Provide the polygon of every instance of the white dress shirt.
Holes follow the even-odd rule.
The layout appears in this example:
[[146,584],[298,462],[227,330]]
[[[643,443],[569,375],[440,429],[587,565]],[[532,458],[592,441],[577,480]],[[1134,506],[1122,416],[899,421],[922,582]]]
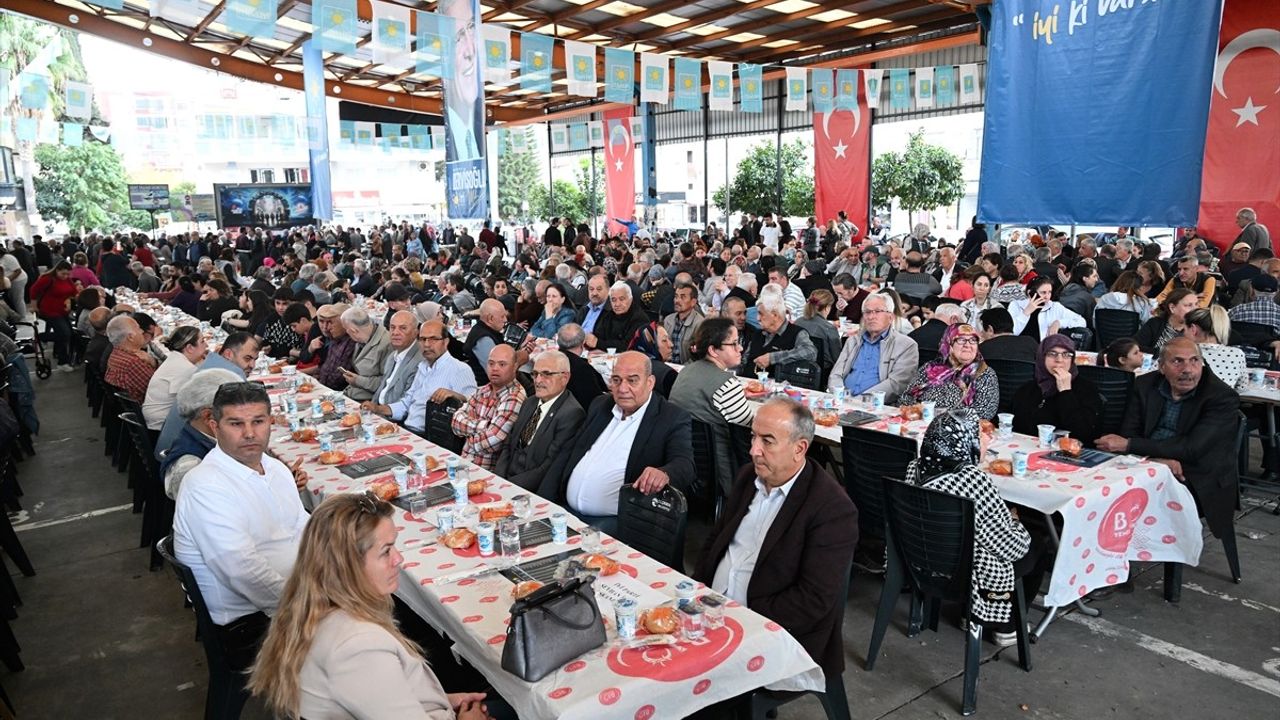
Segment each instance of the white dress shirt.
[[245,466],[215,447],[183,480],[174,518],[174,550],[177,558],[191,568],[214,622],[220,626],[255,612],[274,613],[296,558],[301,535],[308,519],[289,469],[281,462],[264,454],[261,461],[265,474]]
[[771,491],[759,477],[754,481],[757,491],[723,558],[717,566],[712,585],[712,589],[746,606],[748,588],[764,539],[783,505],[799,474],[804,468],[804,464],[785,484]]
[[465,396],[474,393],[477,388],[474,374],[469,366],[446,352],[433,363],[425,359],[419,364],[412,385],[400,400],[390,405],[392,419],[403,422],[405,426],[414,431],[421,432],[425,429],[426,404],[437,389],[444,388],[457,392]]
[[381,389],[375,402],[379,404],[387,404],[386,396],[391,384],[390,380],[399,372],[402,365],[407,359],[416,349],[412,344],[409,347],[394,355],[395,360],[390,372],[386,373],[383,380]]
[[616,516],[621,486],[624,482],[627,463],[638,428],[652,398],[650,394],[650,399],[634,412],[624,418],[621,409],[615,404],[612,409],[613,419],[578,463],[570,476],[566,494],[570,508],[577,513],[593,516]]
[[176,395],[196,370],[196,366],[189,361],[181,352],[171,352],[158,367],[148,382],[146,394],[142,406],[143,418],[148,429],[159,431],[176,400]]

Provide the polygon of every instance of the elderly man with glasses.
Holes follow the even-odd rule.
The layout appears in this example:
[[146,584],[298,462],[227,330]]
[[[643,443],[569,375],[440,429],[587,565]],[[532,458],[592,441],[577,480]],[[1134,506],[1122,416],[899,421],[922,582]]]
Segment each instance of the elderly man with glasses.
[[830,374],[828,386],[831,391],[843,386],[849,394],[857,395],[869,392],[885,392],[887,403],[893,403],[912,381],[919,363],[919,348],[913,339],[894,330],[894,299],[882,293],[873,293],[863,302],[861,331],[847,340]]
[[426,405],[428,401],[440,403],[451,397],[462,400],[476,391],[475,377],[470,367],[447,352],[449,338],[441,321],[433,320],[422,324],[418,332],[418,338],[424,360],[419,364],[412,384],[407,392],[398,400],[389,404],[367,401],[361,404],[362,409],[393,419],[418,434],[425,433],[426,415]]
[[527,490],[535,490],[563,449],[567,447],[582,425],[586,413],[571,392],[567,392],[570,376],[570,362],[568,357],[560,351],[548,351],[536,356],[533,369],[534,396],[525,400],[498,456],[495,472],[509,481]]

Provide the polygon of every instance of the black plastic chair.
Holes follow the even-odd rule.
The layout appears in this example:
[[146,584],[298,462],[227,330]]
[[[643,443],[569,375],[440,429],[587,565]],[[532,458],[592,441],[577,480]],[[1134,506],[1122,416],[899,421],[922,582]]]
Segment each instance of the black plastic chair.
[[689,496],[690,505],[697,510],[710,510],[714,519],[718,521],[724,500],[718,479],[716,460],[716,440],[714,427],[695,418],[692,422],[691,435],[695,473]]
[[[748,697],[746,710],[751,720],[765,720],[770,717],[777,717],[773,712],[782,705],[810,694],[816,695],[822,705],[827,720],[852,720],[842,675],[830,672],[826,677],[824,692],[811,691],[807,692],[781,692],[762,689],[751,692]],[[846,574],[846,579],[840,599],[842,604],[847,603],[851,574]],[[838,623],[842,631],[844,614],[841,613]]]
[[1078,368],[1079,376],[1093,383],[1098,390],[1101,400],[1101,410],[1098,418],[1099,430],[1098,435],[1118,433],[1123,421],[1135,378],[1135,374],[1121,369],[1094,365],[1080,365]]
[[186,598],[196,615],[197,625],[197,635],[203,644],[209,669],[209,685],[206,697],[205,720],[234,720],[239,717],[247,696],[244,687],[244,676],[231,671],[227,664],[226,654],[195,577],[190,568],[175,557],[172,536],[161,539],[156,545],[156,551],[173,569]]
[[1275,360],[1274,353],[1269,349],[1264,349],[1249,345],[1236,345],[1244,352],[1247,368],[1268,369],[1272,368]]
[[1012,401],[1017,390],[1034,378],[1034,371],[1035,365],[1031,362],[1005,359],[992,359],[985,362],[996,372],[1000,394],[998,407],[1001,412],[1011,412]]
[[140,416],[125,412],[121,417],[133,446],[133,455],[129,472],[134,475],[135,495],[141,495],[143,517],[140,547],[152,547],[149,569],[156,570],[162,565],[162,559],[155,549],[156,542],[171,533],[174,510],[174,503],[165,494],[163,484],[150,435]]
[[1060,333],[1071,339],[1077,351],[1089,351],[1093,349],[1093,345],[1094,335],[1093,331],[1086,327],[1061,328]]
[[455,411],[462,406],[461,402],[453,398],[448,398],[444,403],[426,402],[426,437],[428,441],[447,449],[456,454],[461,453],[465,443],[464,439],[454,434],[452,428],[452,417]]
[[[1221,540],[1233,582],[1239,584],[1242,580],[1237,543],[1234,530],[1234,516],[1231,525],[1225,533]],[[1174,562],[1165,562],[1164,567],[1164,596],[1167,602],[1179,602],[1182,580],[1183,564]],[[1236,433],[1236,443],[1237,449],[1247,442],[1247,421],[1242,412],[1238,418],[1238,425]]]
[[775,371],[774,378],[779,383],[787,382],[793,386],[810,390],[822,390],[823,379],[820,366],[816,362],[808,361],[798,361],[779,366]]
[[1264,350],[1269,343],[1277,338],[1277,333],[1271,326],[1263,324],[1243,321],[1238,322],[1232,321],[1231,326],[1231,335],[1229,344],[1237,346],[1253,346]]
[[882,488],[882,478],[887,476],[899,479],[905,478],[908,464],[918,456],[918,446],[915,440],[907,437],[893,436],[887,433],[862,427],[844,427],[841,445],[845,488],[858,510],[859,537],[883,540],[887,537]]
[[728,429],[730,442],[730,455],[735,469],[740,468],[751,462],[750,451],[752,440],[752,428],[742,425],[730,425]]
[[[967,717],[976,711],[976,697],[982,638],[982,623],[972,617],[970,603],[975,535],[973,502],[968,499],[885,477],[883,487],[891,550],[867,659],[867,669],[872,670],[904,578],[912,589],[912,612],[908,635],[913,638],[919,631],[918,619],[923,603],[929,606],[929,627],[936,632],[941,602],[960,603],[967,621],[964,680],[961,713]],[[1019,663],[1023,670],[1031,671],[1030,642],[1025,619],[1026,609],[1021,579],[1014,586],[1012,619],[1016,628]]]
[[932,361],[938,358],[939,354],[939,349],[932,349],[922,348],[918,350],[918,367],[922,367]]
[[1104,351],[1116,340],[1127,337],[1131,339],[1137,332],[1141,323],[1140,316],[1135,312],[1126,310],[1110,309],[1095,309],[1094,314],[1094,326],[1099,351]]
[[656,560],[681,572],[684,568],[685,539],[688,516],[688,506],[684,495],[675,487],[668,485],[654,495],[645,495],[628,483],[620,489],[617,522],[617,539]]

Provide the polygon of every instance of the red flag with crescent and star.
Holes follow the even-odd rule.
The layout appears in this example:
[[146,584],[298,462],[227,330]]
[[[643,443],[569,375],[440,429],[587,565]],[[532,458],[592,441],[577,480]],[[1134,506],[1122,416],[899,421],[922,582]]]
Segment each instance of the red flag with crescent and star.
[[860,235],[866,232],[869,215],[870,143],[871,115],[866,103],[865,92],[859,77],[855,76],[851,81],[856,88],[838,88],[837,97],[856,92],[857,101],[842,107],[839,103],[830,113],[814,112],[815,196],[815,217],[820,228],[829,220],[837,219],[839,210],[845,211],[850,221],[858,227]]
[[1225,0],[1206,141],[1198,231],[1225,251],[1241,231],[1234,219],[1239,208],[1254,208],[1259,223],[1268,227],[1274,246],[1280,233],[1280,17],[1276,0]]
[[607,228],[610,233],[625,233],[628,229],[619,221],[632,222],[635,214],[635,153],[634,142],[630,129],[630,121],[632,117],[632,106],[609,110],[604,113],[604,151],[606,166],[605,176]]

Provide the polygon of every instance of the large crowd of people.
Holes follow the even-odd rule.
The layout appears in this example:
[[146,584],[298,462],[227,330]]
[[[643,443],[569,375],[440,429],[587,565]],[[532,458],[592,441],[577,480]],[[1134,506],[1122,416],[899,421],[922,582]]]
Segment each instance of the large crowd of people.
[[[733,425],[751,427],[750,464],[740,468],[722,451],[714,463],[725,509],[693,571],[696,578],[786,627],[827,672],[842,671],[838,566],[875,569],[884,559],[859,547],[854,504],[813,452],[814,418],[806,407],[786,399],[749,403],[747,385],[769,380],[854,396],[876,393],[892,404],[932,403],[938,413],[909,476],[916,482],[976,498],[979,524],[974,588],[1007,589],[1017,574],[1036,579],[1046,567],[1042,528],[1023,526],[976,467],[986,441],[978,422],[996,417],[1002,386],[991,361],[1024,361],[1034,372],[1011,400],[1018,431],[1051,422],[1093,448],[1155,457],[1190,486],[1212,531],[1221,533],[1235,499],[1219,465],[1230,465],[1245,359],[1280,348],[1279,265],[1265,229],[1242,209],[1240,239],[1221,257],[1188,227],[1167,256],[1120,230],[1106,242],[1056,231],[997,244],[977,221],[957,243],[938,240],[922,224],[900,240],[868,239],[845,215],[795,231],[784,221],[751,216],[730,233],[712,226],[679,240],[649,233],[598,238],[566,217],[552,219],[545,233],[511,244],[495,234],[387,222],[371,228],[331,226],[272,232],[259,229],[162,237],[93,234],[34,245],[45,271],[25,267],[20,243],[0,256],[8,299],[0,314],[25,317],[29,302],[50,329],[59,366],[89,363],[112,385],[139,402],[162,456],[166,489],[178,503],[174,529],[176,555],[193,569],[236,669],[252,671],[249,687],[283,715],[335,717],[355,706],[385,708],[388,715],[483,717],[502,705],[479,694],[446,694],[387,609],[400,562],[388,505],[367,496],[332,497],[309,517],[297,498],[307,473],[274,460],[269,453],[270,403],[262,388],[246,381],[260,352],[291,364],[371,411],[425,436],[427,403],[458,402],[451,424],[465,458],[561,505],[607,533],[615,527],[624,484],[650,495],[670,486],[689,493],[709,480],[696,478],[690,424],[696,419],[724,439]],[[1092,348],[1102,310],[1132,312],[1132,331],[1097,348],[1098,363],[1133,372],[1158,355],[1156,370],[1138,377],[1121,431],[1098,437],[1099,391],[1077,372],[1077,354]],[[163,337],[157,322],[113,295],[119,286],[165,302],[229,333],[217,348],[190,327]],[[975,601],[975,612],[1006,630],[1009,603]],[[616,354],[606,379],[584,356],[594,349]],[[769,526],[785,516],[783,541],[764,548]],[[1275,453],[1268,451],[1263,471],[1274,472]],[[365,299],[387,309],[380,320]]]

